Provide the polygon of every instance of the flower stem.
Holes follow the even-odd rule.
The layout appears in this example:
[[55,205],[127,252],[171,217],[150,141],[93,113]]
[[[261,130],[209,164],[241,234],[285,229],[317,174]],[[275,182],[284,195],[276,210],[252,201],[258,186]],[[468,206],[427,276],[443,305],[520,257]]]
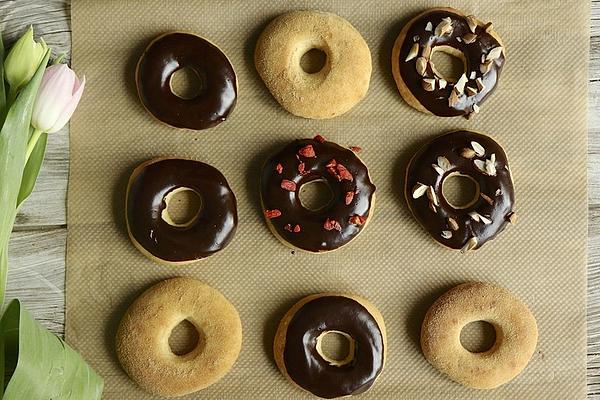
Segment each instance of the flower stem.
[[43,132],[42,131],[38,129],[34,129],[33,133],[29,141],[27,148],[26,159],[26,164],[29,159],[40,137]]

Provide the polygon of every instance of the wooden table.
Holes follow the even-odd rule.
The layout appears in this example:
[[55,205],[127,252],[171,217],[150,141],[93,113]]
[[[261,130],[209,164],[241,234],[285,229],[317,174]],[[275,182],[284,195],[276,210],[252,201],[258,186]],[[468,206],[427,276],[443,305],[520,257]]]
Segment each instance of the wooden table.
[[[64,278],[66,243],[66,196],[69,162],[68,128],[50,136],[46,159],[35,191],[19,213],[10,246],[9,256],[8,299],[18,297],[43,325],[60,335],[64,333]],[[589,120],[588,179],[589,183],[588,302],[588,348],[587,353],[588,399],[600,399],[600,0],[592,0],[591,12],[589,84],[588,110]],[[9,45],[19,36],[28,25],[33,24],[37,35],[43,36],[46,42],[58,53],[65,52],[70,61],[71,26],[70,19],[70,0],[0,0],[0,27],[5,43]]]

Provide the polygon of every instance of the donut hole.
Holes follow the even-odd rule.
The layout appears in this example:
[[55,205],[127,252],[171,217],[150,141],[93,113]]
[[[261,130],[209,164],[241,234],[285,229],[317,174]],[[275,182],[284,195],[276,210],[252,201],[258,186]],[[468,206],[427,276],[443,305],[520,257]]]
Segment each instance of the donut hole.
[[172,353],[180,356],[191,353],[194,350],[200,345],[201,338],[197,329],[188,319],[182,321],[171,331],[168,342]]
[[320,72],[324,68],[327,61],[327,57],[326,53],[322,50],[317,48],[312,48],[304,53],[300,59],[300,65],[303,71],[309,74],[314,74]]
[[470,176],[455,172],[445,177],[442,183],[442,195],[448,204],[455,209],[465,209],[473,205],[478,201],[480,194],[480,188],[478,182]]
[[460,337],[461,345],[468,351],[472,353],[481,353],[490,350],[494,345],[496,341],[496,331],[493,325],[485,321],[475,321],[468,324],[461,330]]
[[169,82],[172,93],[179,98],[186,100],[190,100],[199,96],[205,88],[204,80],[201,75],[196,69],[189,67],[182,67],[174,72],[171,76]]
[[325,179],[316,179],[301,185],[299,191],[298,195],[301,205],[307,210],[315,212],[320,211],[328,207],[333,202],[334,196],[333,190]]
[[332,366],[342,366],[350,363],[354,358],[356,344],[353,338],[349,334],[340,331],[330,330],[322,333],[317,337],[316,350],[319,355]]
[[446,81],[455,83],[459,80],[461,76],[466,70],[466,57],[461,51],[449,46],[437,46],[432,49],[431,58],[430,58],[433,71],[435,75],[446,80]]
[[199,216],[202,206],[201,196],[195,190],[184,187],[179,187],[168,193],[163,200],[166,205],[161,214],[161,218],[171,226],[187,228],[194,223]]

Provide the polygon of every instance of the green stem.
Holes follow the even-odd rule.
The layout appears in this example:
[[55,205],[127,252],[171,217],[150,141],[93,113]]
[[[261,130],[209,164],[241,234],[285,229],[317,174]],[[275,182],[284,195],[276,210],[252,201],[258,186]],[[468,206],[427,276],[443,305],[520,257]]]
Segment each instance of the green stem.
[[8,242],[5,247],[0,250],[0,310],[4,310],[3,309],[5,298],[5,293],[7,280],[8,264]]
[[43,132],[42,131],[38,129],[34,129],[33,133],[30,139],[29,140],[27,148],[26,159],[25,163],[26,165],[40,137]]

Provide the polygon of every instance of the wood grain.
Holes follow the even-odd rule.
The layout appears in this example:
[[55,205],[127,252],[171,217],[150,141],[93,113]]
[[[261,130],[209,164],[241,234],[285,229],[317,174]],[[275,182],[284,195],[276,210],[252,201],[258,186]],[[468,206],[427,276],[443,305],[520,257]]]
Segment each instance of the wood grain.
[[[43,324],[58,334],[62,334],[64,330],[64,274],[66,230],[66,191],[68,175],[68,130],[64,129],[50,138],[47,157],[35,192],[19,214],[11,244],[9,259],[11,267],[9,275],[8,298],[19,297]],[[589,215],[588,308],[588,399],[600,400],[600,0],[591,0],[589,87],[588,115],[589,119],[588,180]],[[0,5],[0,27],[6,44],[12,43],[29,24],[33,24],[36,30],[58,53],[65,52],[70,60],[70,0],[1,0]]]

